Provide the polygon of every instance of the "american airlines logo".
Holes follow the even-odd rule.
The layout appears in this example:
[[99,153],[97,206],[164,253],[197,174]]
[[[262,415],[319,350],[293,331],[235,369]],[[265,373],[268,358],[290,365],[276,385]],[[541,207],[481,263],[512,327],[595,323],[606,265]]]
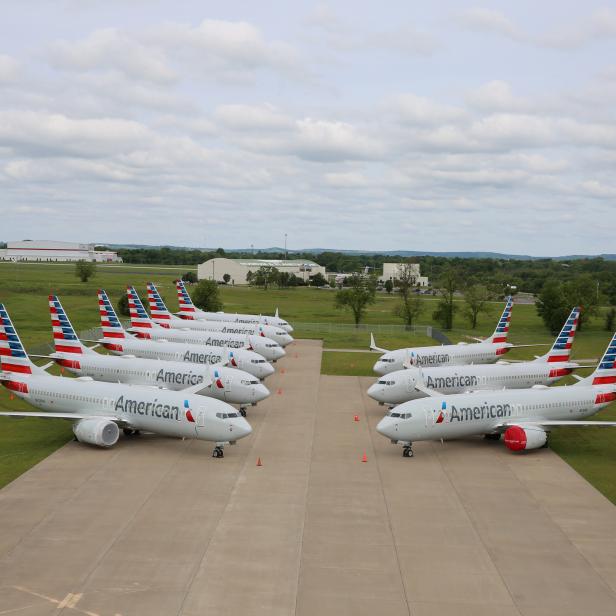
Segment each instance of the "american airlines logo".
[[480,406],[466,407],[458,408],[453,404],[449,413],[449,422],[460,421],[468,421],[509,417],[512,413],[511,405],[507,403],[503,404],[495,404],[489,405],[485,404]]
[[160,369],[156,376],[156,383],[187,385],[187,386],[196,385],[203,382],[203,376],[192,372],[176,372],[168,370]]
[[470,387],[478,385],[478,378],[475,376],[459,376],[437,377],[432,377],[428,376],[426,379],[426,384],[429,389],[437,389],[460,387]]
[[197,339],[198,342],[209,346],[224,347],[237,348],[241,348],[244,344],[240,341],[232,341],[216,338],[210,337],[203,341],[202,343],[201,339]]
[[222,362],[222,356],[209,353],[203,353],[188,351],[186,351],[182,358],[182,361],[187,362],[193,363],[214,364]]
[[445,353],[440,354],[422,356],[418,355],[416,357],[418,364],[422,366],[427,365],[436,365],[448,363],[450,362],[450,355]]
[[156,397],[152,402],[140,401],[132,399],[125,399],[123,395],[115,403],[115,411],[130,414],[155,417],[169,419],[180,420],[178,406],[159,403]]
[[226,326],[220,331],[223,333],[234,333],[239,334],[250,333],[252,332],[252,328],[242,327],[230,327]]

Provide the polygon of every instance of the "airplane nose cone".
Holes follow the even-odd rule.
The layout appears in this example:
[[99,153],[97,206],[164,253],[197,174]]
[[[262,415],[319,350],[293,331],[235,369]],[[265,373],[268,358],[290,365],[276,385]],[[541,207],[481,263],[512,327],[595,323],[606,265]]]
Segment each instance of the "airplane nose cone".
[[385,364],[379,361],[378,361],[374,364],[373,369],[373,371],[378,374],[380,375],[384,375],[385,373]]
[[262,364],[262,372],[263,376],[260,378],[265,378],[272,375],[275,371],[274,367],[270,364],[268,363],[264,363],[266,364]]
[[381,394],[382,388],[376,383],[369,387],[367,391],[368,396],[374,399],[374,400],[381,401]]
[[286,356],[286,352],[282,347],[278,346],[279,347],[275,347],[272,349],[273,353],[273,358],[275,361],[282,358],[282,357]]
[[393,438],[393,432],[391,426],[391,422],[389,418],[385,417],[377,424],[376,429],[379,433],[388,438]]
[[242,418],[239,418],[234,421],[233,426],[233,431],[235,440],[236,439],[244,438],[252,433],[252,428],[246,419]]
[[257,402],[261,401],[270,396],[270,392],[266,386],[262,384],[260,384],[254,387],[254,401]]
[[291,325],[287,324],[288,325],[283,326],[283,330],[284,328],[286,332],[290,334],[291,333],[295,330],[293,328]]
[[284,347],[293,342],[294,338],[288,334],[286,334],[280,336],[280,340],[279,344]]

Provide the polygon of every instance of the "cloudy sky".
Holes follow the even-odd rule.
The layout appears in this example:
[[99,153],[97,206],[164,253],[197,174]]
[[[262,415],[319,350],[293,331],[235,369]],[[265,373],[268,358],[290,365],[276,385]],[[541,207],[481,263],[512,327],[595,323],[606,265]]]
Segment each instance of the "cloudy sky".
[[282,245],[287,232],[289,248],[313,247],[428,250],[482,250],[539,255],[616,252],[616,3],[587,1],[449,2],[271,1],[23,0],[3,6],[0,26],[0,240],[33,239],[235,247]]

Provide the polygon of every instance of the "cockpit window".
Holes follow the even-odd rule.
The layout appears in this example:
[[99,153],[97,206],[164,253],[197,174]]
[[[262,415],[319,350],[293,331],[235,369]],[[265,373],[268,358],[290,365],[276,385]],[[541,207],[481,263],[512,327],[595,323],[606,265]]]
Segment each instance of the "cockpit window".
[[378,381],[378,384],[389,386],[395,384],[395,381],[391,380],[382,379]]
[[388,416],[401,419],[408,419],[412,417],[412,413],[408,412],[404,413],[402,413],[395,411],[389,411]]
[[216,413],[216,417],[223,419],[231,418],[235,418],[239,416],[239,414],[237,413],[232,413]]
[[394,363],[394,358],[390,358],[384,357],[379,360],[385,363]]
[[265,359],[253,359],[252,358],[251,363],[255,364],[259,364],[266,363]]

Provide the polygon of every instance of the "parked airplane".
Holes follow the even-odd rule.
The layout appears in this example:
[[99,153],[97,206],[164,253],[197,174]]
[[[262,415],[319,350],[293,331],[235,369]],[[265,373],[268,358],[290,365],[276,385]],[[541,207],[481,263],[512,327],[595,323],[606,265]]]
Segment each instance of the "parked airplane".
[[394,371],[402,369],[405,362],[409,356],[412,364],[420,366],[464,365],[464,364],[493,363],[502,355],[514,347],[535,345],[514,345],[507,342],[507,338],[513,302],[511,298],[508,298],[505,308],[492,336],[480,342],[470,344],[463,342],[448,345],[406,348],[389,351],[376,346],[374,337],[371,333],[371,340],[370,349],[384,353],[374,365],[373,370],[380,375],[384,375]]
[[246,349],[229,349],[218,347],[170,342],[162,340],[158,341],[138,339],[126,332],[120,322],[105,291],[99,289],[98,296],[103,338],[93,341],[101,344],[114,354],[125,355],[154,359],[214,365],[222,364],[243,370],[260,379],[264,379],[274,373],[274,368],[261,356],[253,351]]
[[412,443],[416,441],[452,439],[476,435],[497,439],[504,433],[504,444],[513,451],[539,448],[546,445],[549,431],[555,427],[568,426],[616,427],[616,421],[584,421],[616,399],[616,333],[597,367],[589,377],[579,378],[579,382],[572,386],[552,387],[537,385],[529,389],[486,391],[446,396],[432,390],[429,398],[405,402],[389,412],[377,425],[377,431],[395,443],[403,445],[403,456],[412,457]]
[[73,431],[78,441],[102,447],[112,447],[119,440],[119,427],[128,435],[142,430],[172,437],[190,438],[215,442],[214,457],[223,457],[223,446],[249,435],[252,431],[250,425],[233,407],[222,401],[196,394],[204,388],[201,383],[179,392],[125,384],[97,382],[88,377],[68,378],[52,376],[31,362],[3,304],[0,304],[0,381],[5,387],[43,412],[14,411],[0,412],[1,416],[55,418],[73,420]]
[[571,348],[577,327],[580,309],[576,307],[572,311],[549,352],[533,361],[514,363],[510,363],[500,360],[495,364],[480,364],[445,366],[423,368],[412,366],[407,361],[407,368],[386,374],[368,389],[367,394],[381,404],[395,405],[414,399],[421,398],[431,395],[426,389],[435,390],[444,395],[480,390],[513,389],[527,388],[537,385],[551,385],[581,366],[570,361]]
[[231,403],[240,405],[240,413],[245,417],[245,407],[255,405],[269,396],[269,392],[259,379],[245,371],[220,365],[211,366],[181,362],[139,358],[127,356],[102,355],[85,346],[79,339],[57,296],[49,295],[49,302],[55,349],[54,353],[48,357],[54,359],[62,367],[79,376],[85,376],[101,381],[153,386],[178,391],[202,383],[203,389],[198,393]]
[[279,317],[278,309],[273,317],[268,315],[262,315],[239,313],[209,312],[201,310],[194,305],[186,288],[184,281],[180,279],[176,281],[176,286],[180,308],[179,315],[181,318],[189,320],[207,320],[214,321],[218,320],[222,321],[246,323],[258,323],[280,327],[289,333],[294,330],[289,323]]
[[151,317],[154,321],[164,327],[210,331],[216,331],[247,335],[259,335],[272,339],[284,347],[294,340],[285,330],[270,325],[219,321],[191,320],[181,319],[170,312],[167,308],[153,283],[148,283],[147,288]]
[[191,344],[226,347],[231,348],[245,348],[255,351],[269,361],[276,361],[287,354],[278,343],[264,336],[236,334],[213,331],[206,331],[185,329],[167,328],[163,327],[152,320],[147,313],[134,287],[127,287],[128,304],[131,320],[130,332],[135,334],[138,338],[157,340],[167,340],[171,342],[182,342]]

